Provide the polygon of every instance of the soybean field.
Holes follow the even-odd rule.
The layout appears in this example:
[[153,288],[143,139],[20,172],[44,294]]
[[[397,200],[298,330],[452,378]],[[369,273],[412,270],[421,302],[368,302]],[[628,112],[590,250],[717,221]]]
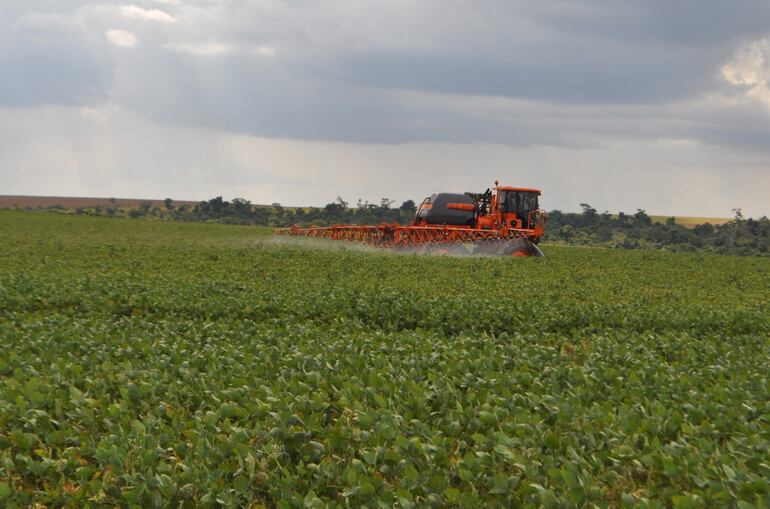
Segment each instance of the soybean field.
[[545,258],[471,258],[431,257],[274,241],[268,228],[0,211],[0,507],[249,507],[253,508],[390,507],[767,507],[770,502],[770,259],[542,245]]

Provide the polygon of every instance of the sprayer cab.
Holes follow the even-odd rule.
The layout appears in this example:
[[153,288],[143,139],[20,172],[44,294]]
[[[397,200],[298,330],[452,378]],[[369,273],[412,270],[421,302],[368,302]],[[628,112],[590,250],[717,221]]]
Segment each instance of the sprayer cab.
[[535,223],[539,209],[539,201],[540,191],[536,189],[525,188],[503,187],[499,186],[496,188],[497,194],[497,202],[501,219],[504,224],[512,228],[529,229],[534,228]]
[[445,225],[451,227],[461,227],[485,230],[496,230],[506,233],[510,230],[522,232],[536,243],[542,234],[545,217],[545,213],[539,209],[539,197],[541,193],[538,189],[503,186],[496,184],[493,190],[488,189],[482,193],[436,193],[426,198],[419,206],[415,217],[414,226],[424,226]]

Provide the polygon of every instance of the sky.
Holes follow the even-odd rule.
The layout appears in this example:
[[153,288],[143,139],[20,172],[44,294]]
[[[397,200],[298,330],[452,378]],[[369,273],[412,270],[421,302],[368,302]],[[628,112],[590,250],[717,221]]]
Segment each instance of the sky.
[[770,215],[770,1],[761,0],[343,0],[0,0],[0,194],[198,199],[220,196],[287,205],[324,205],[341,196],[349,202],[420,199],[433,192],[483,191],[497,179],[503,184],[541,188],[544,208],[577,211],[586,202],[600,211],[722,217],[741,207],[745,216]]

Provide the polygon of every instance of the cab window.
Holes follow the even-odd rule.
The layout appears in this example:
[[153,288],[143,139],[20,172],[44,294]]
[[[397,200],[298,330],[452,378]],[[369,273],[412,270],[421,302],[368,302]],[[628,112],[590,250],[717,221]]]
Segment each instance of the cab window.
[[500,204],[502,212],[514,213],[523,221],[527,221],[527,215],[531,212],[538,209],[538,198],[537,193],[533,192],[519,191],[500,191]]

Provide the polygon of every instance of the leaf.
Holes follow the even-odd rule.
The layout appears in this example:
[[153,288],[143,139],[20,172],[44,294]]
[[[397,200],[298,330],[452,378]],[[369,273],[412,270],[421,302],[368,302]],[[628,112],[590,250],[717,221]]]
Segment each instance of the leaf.
[[491,412],[487,411],[479,411],[479,419],[485,424],[489,426],[493,425],[497,423],[497,418],[495,414]]
[[371,429],[373,424],[374,420],[370,415],[365,414],[361,414],[356,417],[356,422],[361,428],[366,429]]
[[132,422],[132,426],[134,430],[138,435],[142,435],[142,436],[146,434],[146,428],[144,424],[141,421],[137,420],[133,420]]
[[308,491],[303,500],[304,507],[307,509],[319,509],[325,507],[325,505],[322,500],[318,498],[312,489]]
[[350,487],[343,490],[342,495],[344,497],[349,497],[354,496],[358,494],[360,490],[359,486],[353,486],[355,487]]
[[374,485],[370,482],[365,479],[359,484],[359,495],[366,497],[373,495],[375,491]]
[[412,509],[416,506],[415,505],[411,500],[404,497],[399,496],[397,499],[402,509]]
[[401,455],[397,452],[391,449],[387,449],[383,454],[383,462],[387,464],[394,465],[399,463],[401,459]]
[[236,476],[233,480],[233,488],[237,491],[241,492],[245,492],[249,490],[250,486],[250,482],[246,477],[242,476]]
[[576,488],[580,487],[580,484],[577,475],[573,472],[567,469],[561,469],[560,474],[568,488]]
[[697,495],[686,494],[688,495],[674,495],[671,500],[672,504],[675,509],[699,509],[705,507],[705,504],[702,498]]
[[173,496],[176,492],[176,482],[169,476],[165,474],[161,474],[155,478],[159,481],[158,486],[160,491],[164,497],[169,498]]
[[493,475],[492,482],[492,487],[489,492],[490,494],[497,495],[505,494],[508,492],[509,482],[508,477],[504,474],[499,472]]
[[474,441],[475,442],[480,445],[485,443],[488,441],[488,437],[485,435],[480,433],[476,433],[471,436],[471,437]]

